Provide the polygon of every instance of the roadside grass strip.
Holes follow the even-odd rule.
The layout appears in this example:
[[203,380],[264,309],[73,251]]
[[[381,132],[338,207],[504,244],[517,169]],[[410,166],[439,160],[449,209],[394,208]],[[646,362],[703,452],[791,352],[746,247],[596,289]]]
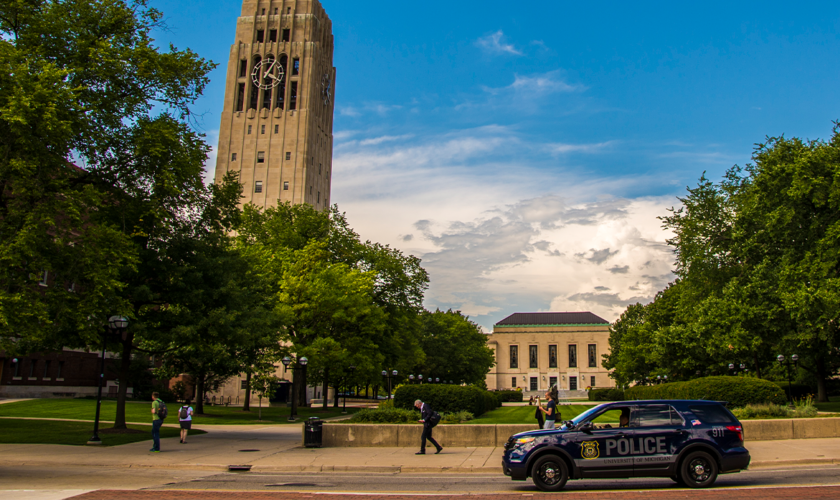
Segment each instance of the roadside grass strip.
[[[93,423],[45,420],[25,420],[3,419],[0,423],[4,431],[0,435],[0,444],[49,444],[72,445],[85,445],[91,436],[93,429]],[[151,441],[151,425],[128,425],[129,433],[111,433],[109,426],[100,426],[100,436],[103,446],[114,446],[143,441]],[[161,430],[161,438],[179,437],[181,429],[164,427]],[[189,435],[195,435],[206,434],[206,432],[198,429],[191,429]]]

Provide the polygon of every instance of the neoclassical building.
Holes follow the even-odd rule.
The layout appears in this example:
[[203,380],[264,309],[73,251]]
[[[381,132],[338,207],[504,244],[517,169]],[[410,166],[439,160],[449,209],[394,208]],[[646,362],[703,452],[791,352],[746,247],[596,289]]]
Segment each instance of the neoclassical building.
[[589,312],[542,312],[538,313],[515,313],[495,324],[493,332],[488,335],[488,346],[494,351],[496,363],[487,376],[486,382],[489,389],[510,389],[521,388],[528,393],[543,393],[554,384],[569,396],[580,396],[589,387],[614,387],[614,382],[608,375],[608,370],[602,367],[602,355],[609,352],[609,322]]

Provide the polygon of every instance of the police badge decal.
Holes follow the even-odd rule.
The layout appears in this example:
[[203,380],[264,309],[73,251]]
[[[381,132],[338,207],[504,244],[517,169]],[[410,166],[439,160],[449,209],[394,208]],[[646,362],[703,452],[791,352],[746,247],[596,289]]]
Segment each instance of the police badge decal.
[[581,454],[582,458],[589,460],[596,459],[600,456],[598,441],[585,441],[581,443]]

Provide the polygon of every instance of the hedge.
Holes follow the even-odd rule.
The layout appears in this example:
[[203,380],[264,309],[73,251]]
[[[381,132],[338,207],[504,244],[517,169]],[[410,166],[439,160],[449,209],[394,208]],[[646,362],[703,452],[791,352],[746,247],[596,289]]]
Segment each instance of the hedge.
[[394,407],[408,409],[414,408],[414,402],[419,399],[430,405],[432,409],[440,413],[451,413],[463,411],[467,411],[477,417],[501,405],[501,399],[489,391],[473,386],[465,386],[434,384],[418,384],[414,385],[405,385],[398,388],[394,394]]
[[354,414],[347,422],[354,423],[416,423],[421,417],[419,411],[413,410],[414,411],[398,408],[378,408],[376,409],[363,409]]
[[623,390],[614,388],[603,388],[601,389],[593,389],[589,391],[588,397],[590,401],[625,401],[625,394]]
[[720,376],[695,379],[684,382],[677,382],[648,386],[634,386],[625,391],[626,400],[669,399],[698,399],[728,402],[730,407],[740,407],[750,404],[785,404],[787,400],[784,392],[780,386],[770,381],[755,378]]
[[514,390],[500,390],[498,391],[491,391],[495,396],[499,397],[502,402],[523,402],[523,392]]

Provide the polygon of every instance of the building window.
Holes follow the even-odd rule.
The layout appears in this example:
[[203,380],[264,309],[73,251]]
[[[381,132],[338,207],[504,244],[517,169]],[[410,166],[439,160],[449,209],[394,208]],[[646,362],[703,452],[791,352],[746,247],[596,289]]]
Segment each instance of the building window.
[[291,159],[291,152],[286,152],[285,157],[285,158],[287,161]]
[[289,42],[290,40],[290,29],[283,29],[282,32],[282,41],[285,42]]
[[594,376],[590,376],[590,388],[594,389],[596,386],[596,377]]
[[275,125],[274,128],[274,132],[275,134],[279,133],[279,125]]
[[231,161],[237,161],[237,153],[232,153],[231,156]]
[[317,199],[316,203],[320,203],[320,192],[321,191],[317,192]]
[[568,346],[569,363],[569,367],[577,367],[577,356],[576,345],[573,344]]
[[313,186],[310,186],[310,195],[314,194],[313,193]]
[[298,82],[291,82],[290,100],[290,104],[289,109],[294,111],[297,107],[297,98]]
[[247,60],[241,60],[240,63],[239,73],[239,77],[246,77],[247,75]]
[[518,346],[514,345],[511,345],[509,349],[510,349],[510,368],[518,368]]
[[275,43],[277,40],[277,30],[275,29],[273,29],[269,31],[269,42],[271,43]]
[[264,17],[266,10],[263,8],[261,11],[261,15],[263,15]]
[[257,163],[264,163],[265,161],[265,153],[262,151],[261,151],[257,153]]
[[570,377],[569,378],[569,389],[573,391],[578,390],[578,380],[576,376],[572,376]]
[[533,391],[537,391],[538,389],[538,377],[530,377],[530,390]]
[[512,383],[511,387],[514,388],[518,387],[517,386],[517,382],[516,377],[512,377]]
[[262,181],[256,181],[255,184],[255,193],[261,193],[262,191]]
[[557,377],[549,377],[549,388],[552,388],[556,386],[557,382]]
[[323,164],[319,163],[319,175],[321,175],[322,171],[322,165]]
[[532,344],[529,348],[529,368],[538,368],[538,346]]
[[13,377],[18,378],[20,378],[20,366],[22,363],[21,359],[16,362],[13,362]]
[[257,30],[257,35],[256,39],[257,43],[263,43],[264,41],[264,30]]
[[265,133],[265,125],[261,125],[261,134],[264,135]]
[[283,186],[283,190],[286,191],[289,189],[289,183],[288,181],[284,181]]
[[[258,80],[256,83],[251,77],[249,105],[249,109],[257,109],[258,102],[259,98],[259,89],[257,86]],[[257,56],[253,58],[252,73],[254,73],[254,71],[261,62],[262,60],[260,56]]]
[[298,58],[294,58],[293,61],[292,76],[296,76],[300,74],[300,59]]
[[49,376],[50,360],[45,360],[44,366],[43,377],[44,378],[48,378]]
[[287,15],[291,13],[291,7],[287,7]]
[[237,96],[236,111],[239,112],[243,111],[245,98],[245,83],[238,83]]
[[248,125],[247,130],[247,134],[250,135],[252,131],[252,126],[250,125]]
[[60,361],[58,363],[56,379],[60,379],[63,377],[63,373],[64,361]]
[[240,389],[243,390],[247,390],[248,388],[247,384],[247,380],[242,380],[240,383]]
[[278,8],[275,8],[274,11],[274,15],[277,15],[278,13]]
[[597,368],[597,351],[596,344],[588,344],[588,366],[591,368]]
[[32,359],[30,365],[29,375],[30,380],[31,378],[35,378],[35,374],[37,362],[37,360]]
[[550,345],[548,346],[549,354],[549,368],[557,368],[557,346],[555,345]]

